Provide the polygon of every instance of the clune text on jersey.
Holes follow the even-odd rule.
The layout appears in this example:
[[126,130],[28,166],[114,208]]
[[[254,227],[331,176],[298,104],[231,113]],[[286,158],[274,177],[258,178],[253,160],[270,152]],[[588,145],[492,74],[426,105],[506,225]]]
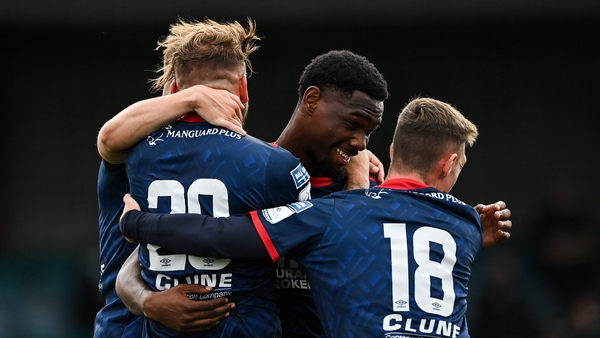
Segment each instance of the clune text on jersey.
[[[382,326],[385,331],[397,331],[396,333],[401,336],[401,332],[405,332],[408,334],[432,334],[441,335],[447,337],[458,337],[461,329],[460,326],[441,320],[423,318],[419,320],[414,320],[411,318],[403,318],[402,315],[396,313],[394,314],[390,314],[385,317],[383,321]],[[384,337],[387,337],[391,338],[395,336],[392,332]]]

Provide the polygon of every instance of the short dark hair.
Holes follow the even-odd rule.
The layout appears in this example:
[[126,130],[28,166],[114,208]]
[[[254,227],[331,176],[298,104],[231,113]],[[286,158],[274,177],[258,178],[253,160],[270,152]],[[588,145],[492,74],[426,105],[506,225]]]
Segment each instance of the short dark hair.
[[334,50],[316,57],[305,69],[299,81],[299,96],[302,97],[307,88],[311,86],[315,86],[322,90],[331,89],[336,90],[347,95],[351,95],[354,91],[358,90],[365,93],[376,100],[383,101],[388,98],[388,94],[387,83],[381,74],[373,64],[363,56],[358,55],[352,52],[345,50]]
[[393,140],[392,166],[397,170],[401,169],[416,171],[421,175],[427,175],[447,151],[458,151],[462,145],[473,146],[478,135],[478,128],[450,104],[430,98],[423,98],[419,97],[410,101],[399,114]]

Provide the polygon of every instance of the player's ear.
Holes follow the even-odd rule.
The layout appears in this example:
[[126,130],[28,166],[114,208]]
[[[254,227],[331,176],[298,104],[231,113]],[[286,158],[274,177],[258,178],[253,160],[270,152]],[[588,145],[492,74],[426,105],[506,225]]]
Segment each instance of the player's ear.
[[440,161],[442,169],[441,176],[442,177],[446,177],[451,171],[453,167],[454,163],[458,158],[458,154],[456,153],[451,153],[446,155],[440,160]]
[[179,90],[179,89],[176,83],[176,81],[175,79],[171,81],[170,88],[170,93],[173,94],[178,92]]
[[302,104],[304,108],[308,115],[312,115],[316,109],[321,98],[322,98],[322,94],[319,88],[315,86],[310,86],[305,92],[303,96],[303,100]]
[[245,74],[240,78],[239,83],[239,95],[240,99],[243,104],[247,103],[249,100],[249,98],[247,86],[247,78]]

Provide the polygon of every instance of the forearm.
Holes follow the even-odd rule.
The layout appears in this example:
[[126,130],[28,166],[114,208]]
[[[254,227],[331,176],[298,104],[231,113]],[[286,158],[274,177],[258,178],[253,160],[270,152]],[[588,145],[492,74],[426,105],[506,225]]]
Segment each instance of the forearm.
[[219,218],[214,218],[199,214],[154,214],[131,210],[123,215],[121,222],[121,230],[124,236],[142,243],[152,243],[173,251],[198,256],[204,256],[220,258],[259,259],[270,259],[270,256],[255,228],[250,216],[234,216]]
[[182,91],[174,94],[153,98],[137,102],[126,108],[104,124],[98,135],[98,150],[101,156],[107,161],[111,163],[125,163],[126,150],[131,147],[151,133],[174,121],[186,113],[194,110],[194,102],[188,92]]
[[143,303],[148,293],[152,292],[144,281],[141,275],[141,269],[138,258],[138,249],[134,250],[134,251],[123,265],[116,279],[116,292],[119,297],[127,307],[131,313],[140,316],[144,316],[143,307]]

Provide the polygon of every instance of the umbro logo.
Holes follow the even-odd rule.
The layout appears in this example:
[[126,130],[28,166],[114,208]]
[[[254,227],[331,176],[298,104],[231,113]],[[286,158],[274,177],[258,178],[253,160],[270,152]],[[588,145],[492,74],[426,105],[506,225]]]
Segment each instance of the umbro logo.
[[162,263],[162,266],[170,266],[171,260],[172,259],[164,258],[160,260],[160,263]]
[[405,308],[407,303],[407,301],[403,300],[399,300],[394,303],[398,306],[397,307],[401,308]]

